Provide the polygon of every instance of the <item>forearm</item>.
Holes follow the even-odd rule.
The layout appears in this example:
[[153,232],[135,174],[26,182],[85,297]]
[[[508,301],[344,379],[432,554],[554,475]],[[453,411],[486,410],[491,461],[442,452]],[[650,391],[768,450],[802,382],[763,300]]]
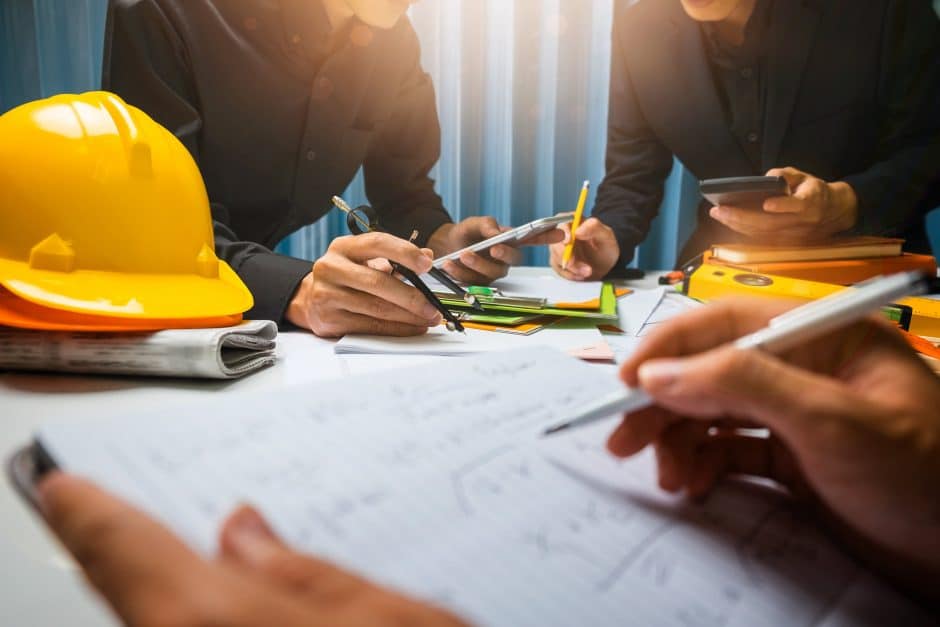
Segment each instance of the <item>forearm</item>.
[[254,298],[254,306],[244,316],[249,319],[273,320],[279,324],[284,323],[289,305],[301,282],[311,272],[312,262],[277,254],[254,242],[241,241],[231,229],[222,222],[216,221],[214,225],[216,252],[219,258],[227,262],[246,285]]

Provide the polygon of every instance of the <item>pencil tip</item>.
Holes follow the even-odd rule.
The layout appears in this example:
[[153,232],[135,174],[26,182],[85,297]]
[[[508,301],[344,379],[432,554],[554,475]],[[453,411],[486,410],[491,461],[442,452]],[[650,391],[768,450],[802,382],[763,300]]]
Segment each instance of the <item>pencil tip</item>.
[[542,437],[550,436],[565,430],[569,428],[570,423],[565,423],[558,425],[554,426],[547,429],[542,433]]

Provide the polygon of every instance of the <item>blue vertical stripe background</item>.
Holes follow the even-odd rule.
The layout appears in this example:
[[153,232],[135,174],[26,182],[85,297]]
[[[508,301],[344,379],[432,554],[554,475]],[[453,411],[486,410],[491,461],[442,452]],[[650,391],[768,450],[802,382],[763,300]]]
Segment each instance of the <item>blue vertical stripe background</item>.
[[[574,207],[582,180],[592,180],[591,204],[604,172],[612,0],[427,0],[414,5],[409,14],[421,40],[424,66],[436,85],[442,132],[442,155],[432,172],[445,204],[455,219],[476,215],[492,215],[505,224],[516,225]],[[0,112],[27,101],[57,93],[86,91],[99,85],[106,0],[0,0]],[[678,164],[667,182],[665,200],[648,240],[637,251],[637,265],[649,268],[672,267],[678,249],[694,225],[693,210],[697,197],[694,181]],[[346,231],[343,219],[335,213],[290,236],[277,248],[281,252],[308,259],[318,258],[333,237]],[[366,202],[361,172],[343,194],[354,205]],[[526,262],[538,265],[548,263],[545,248],[526,250]]]

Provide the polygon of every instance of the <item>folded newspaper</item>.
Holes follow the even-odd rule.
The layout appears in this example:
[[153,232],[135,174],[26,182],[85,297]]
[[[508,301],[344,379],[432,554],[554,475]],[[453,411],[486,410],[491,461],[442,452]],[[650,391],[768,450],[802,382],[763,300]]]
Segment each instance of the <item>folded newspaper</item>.
[[237,326],[221,328],[167,330],[154,332],[115,333],[30,331],[0,327],[0,369],[51,371],[77,373],[228,379],[240,377],[275,363],[277,325],[270,321],[246,321]]

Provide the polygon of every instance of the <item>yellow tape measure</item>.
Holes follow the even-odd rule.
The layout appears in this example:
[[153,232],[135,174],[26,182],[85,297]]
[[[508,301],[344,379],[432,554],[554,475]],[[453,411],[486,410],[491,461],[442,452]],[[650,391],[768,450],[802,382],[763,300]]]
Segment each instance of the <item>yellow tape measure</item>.
[[[697,267],[693,266],[687,268],[682,290],[686,295],[704,302],[731,295],[774,298],[795,301],[809,301],[823,297],[846,288],[839,285],[765,274],[757,274],[717,265],[703,263]],[[918,335],[940,337],[940,301],[928,298],[918,297],[900,300],[897,304],[912,308],[910,331]]]

